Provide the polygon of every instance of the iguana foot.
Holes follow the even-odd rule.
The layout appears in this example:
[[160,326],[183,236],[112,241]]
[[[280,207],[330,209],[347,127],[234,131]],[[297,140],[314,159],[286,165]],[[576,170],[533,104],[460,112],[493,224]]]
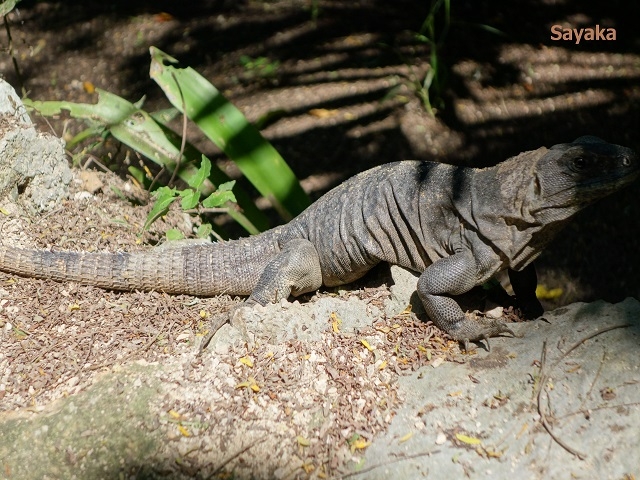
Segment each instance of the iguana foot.
[[244,342],[251,348],[254,344],[253,338],[249,336],[244,315],[246,311],[254,307],[254,303],[244,302],[232,308],[229,312],[216,314],[212,319],[210,323],[210,330],[201,342],[197,356],[201,355],[218,331],[227,323],[228,323],[240,333]]
[[231,326],[238,330],[247,346],[251,349],[255,344],[254,337],[248,333],[246,315],[249,311],[259,305],[259,304],[248,300],[234,307],[230,312],[229,318]]
[[210,323],[210,329],[206,336],[202,340],[198,352],[196,356],[200,356],[207,347],[215,335],[225,324],[229,322],[229,313],[223,313],[214,315]]
[[503,333],[507,333],[515,337],[516,335],[507,325],[505,322],[495,319],[484,317],[478,317],[472,318],[465,316],[446,332],[451,336],[463,344],[465,351],[470,351],[469,344],[472,341],[484,340],[487,347],[487,351],[490,351],[490,347],[489,338],[497,336]]

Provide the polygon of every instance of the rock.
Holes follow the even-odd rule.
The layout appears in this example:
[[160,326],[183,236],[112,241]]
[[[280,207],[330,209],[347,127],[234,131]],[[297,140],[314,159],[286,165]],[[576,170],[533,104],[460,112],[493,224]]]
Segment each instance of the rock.
[[[545,319],[514,325],[523,338],[491,338],[492,351],[477,350],[473,355],[455,353],[455,361],[447,361],[435,369],[428,365],[397,379],[398,395],[403,401],[387,429],[371,439],[368,448],[358,452],[360,475],[349,471],[352,478],[383,479],[436,478],[488,478],[499,480],[518,478],[578,478],[622,479],[637,472],[640,420],[637,352],[640,347],[640,304],[635,298],[613,305],[602,302],[575,304],[544,314]],[[176,452],[207,474],[223,463],[240,478],[250,478],[240,473],[251,468],[251,478],[293,478],[304,463],[283,446],[286,441],[306,433],[307,425],[335,421],[335,409],[357,409],[357,403],[345,396],[323,415],[304,417],[309,408],[303,396],[325,391],[326,397],[336,394],[315,353],[304,348],[288,355],[304,358],[296,371],[280,371],[278,361],[265,363],[275,389],[251,393],[237,389],[237,380],[256,375],[257,365],[250,368],[239,363],[240,352],[226,359],[211,351],[205,353],[188,376],[183,373],[185,365],[192,365],[194,351],[163,358],[161,362],[128,363],[96,377],[94,382],[49,405],[0,414],[0,457],[12,478],[43,478],[55,473],[56,478],[97,478],[138,475],[151,465],[158,468],[176,464]],[[293,304],[278,317],[278,305],[261,310],[262,322],[247,317],[258,338],[266,335],[277,344],[296,338],[315,339],[333,311],[342,321],[342,333],[373,323],[380,311],[369,312],[361,300],[324,298],[303,306]],[[541,405],[555,435],[571,448],[588,456],[583,461],[557,444],[541,425],[536,392],[542,386]],[[337,464],[356,469],[355,452],[329,444]],[[199,416],[189,416],[187,406],[193,405],[198,415],[218,411],[202,424]],[[269,403],[278,398],[297,407],[286,414],[280,406]],[[539,379],[542,350],[546,348],[545,379]],[[246,453],[240,461],[225,463],[235,452]],[[285,389],[282,376],[295,387],[296,395]],[[345,442],[354,431],[350,426],[341,430]],[[0,397],[8,395],[0,378]],[[171,478],[193,478],[177,472]],[[68,452],[74,452],[76,463],[70,461]],[[304,370],[308,376],[297,379]]]
[[[372,480],[391,478],[388,469],[393,468],[393,478],[417,478],[416,472],[428,472],[432,478],[464,478],[472,467],[472,478],[510,479],[515,478],[584,478],[619,479],[638,471],[639,459],[637,446],[640,441],[640,387],[636,354],[640,346],[640,303],[635,299],[630,298],[613,305],[600,301],[588,304],[576,303],[544,314],[544,319],[512,325],[521,338],[491,338],[491,352],[479,350],[473,355],[461,355],[456,362],[445,362],[436,369],[426,367],[399,379],[400,393],[405,401],[386,432],[375,439],[364,455],[364,468],[380,465],[366,474]],[[585,461],[566,450],[552,439],[540,423],[537,389],[541,384],[544,389],[539,400],[545,416],[555,435],[571,449],[586,456]],[[425,423],[424,432],[401,444],[397,441],[412,428],[418,419]],[[471,446],[456,438],[457,433],[480,442]],[[540,363],[544,361],[545,381],[539,379]],[[614,390],[616,395],[602,395],[608,389]],[[408,458],[402,462],[393,462],[402,455]],[[437,432],[434,449],[433,432]]]
[[391,294],[391,299],[386,302],[385,307],[387,315],[394,316],[400,313],[410,304],[413,312],[419,315],[424,314],[424,308],[416,292],[417,281],[419,277],[417,273],[396,265],[392,265],[390,269],[394,284],[390,288]]
[[17,94],[7,82],[0,80],[0,202],[14,202],[20,198],[20,204],[31,213],[50,209],[58,205],[60,201],[68,195],[68,186],[71,180],[71,173],[65,156],[64,145],[61,140],[49,134],[37,132]]
[[98,176],[97,172],[89,170],[79,171],[78,176],[82,183],[82,188],[87,192],[94,194],[103,188],[103,183]]

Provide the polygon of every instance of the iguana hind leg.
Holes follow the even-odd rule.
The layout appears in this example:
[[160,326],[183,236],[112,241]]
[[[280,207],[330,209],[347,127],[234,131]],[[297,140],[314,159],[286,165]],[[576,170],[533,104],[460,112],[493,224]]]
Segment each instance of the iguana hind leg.
[[[296,296],[316,290],[322,285],[322,276],[318,254],[312,243],[304,239],[295,239],[286,243],[283,247],[267,264],[262,273],[256,286],[248,299],[231,310],[226,317],[230,324],[240,331],[247,344],[252,345],[253,340],[246,327],[244,312],[258,304],[264,306],[270,303],[275,303],[292,295]],[[219,329],[225,322],[214,322],[211,331],[201,343],[199,354],[203,351]]]
[[295,239],[286,243],[281,250],[266,266],[262,273],[256,286],[246,303],[265,305],[269,303],[274,303],[282,299],[286,299],[291,295],[296,296],[316,290],[322,285],[322,276],[318,254],[315,247],[310,241],[303,239]]
[[257,304],[264,306],[270,303],[275,303],[292,295],[296,296],[316,290],[322,285],[322,276],[318,254],[316,249],[312,243],[304,239],[295,239],[286,243],[277,255],[272,258],[264,269],[255,288],[248,299],[233,310],[230,315],[230,323],[242,332],[245,339],[249,338],[244,319],[243,312]]
[[485,340],[489,348],[488,338],[503,333],[513,333],[504,322],[495,319],[483,318],[472,319],[466,316],[456,301],[448,295],[457,295],[467,292],[477,284],[477,263],[471,251],[457,253],[449,257],[443,258],[435,262],[425,269],[418,281],[417,291],[428,315],[437,326],[457,340],[463,343],[467,350],[469,341]]

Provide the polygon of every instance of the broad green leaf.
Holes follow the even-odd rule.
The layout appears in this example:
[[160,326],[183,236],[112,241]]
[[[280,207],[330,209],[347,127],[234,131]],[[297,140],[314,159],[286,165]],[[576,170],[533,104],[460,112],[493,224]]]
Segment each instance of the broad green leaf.
[[199,238],[208,238],[210,235],[212,231],[212,227],[210,224],[206,223],[199,226],[196,232],[196,237]]
[[167,187],[166,186],[158,189],[154,195],[156,199],[154,204],[146,219],[143,230],[147,230],[154,221],[168,211],[168,208],[173,201],[177,199],[176,193],[177,193],[176,189]]
[[269,199],[282,216],[288,220],[306,208],[311,203],[290,168],[271,144],[267,142],[236,107],[232,104],[210,83],[193,69],[179,65],[178,61],[156,48],[151,46],[150,53],[152,57],[150,75],[161,87],[174,107],[184,112],[203,132],[235,162],[243,173],[262,195]]
[[214,208],[224,206],[228,201],[235,202],[235,197],[232,191],[216,191],[206,198],[202,203],[203,207],[208,208]]
[[221,192],[226,191],[231,191],[235,185],[236,181],[232,180],[233,181],[226,182],[219,185],[218,186],[217,191]]
[[[62,110],[67,110],[73,118],[82,119],[95,128],[106,127],[115,138],[160,165],[165,167],[170,171],[174,170],[180,157],[180,151],[167,137],[163,129],[149,114],[130,102],[116,95],[100,89],[95,89],[99,96],[97,104],[86,104],[63,101],[32,101],[26,98],[23,103],[46,117],[60,114]],[[179,177],[188,183],[196,175],[198,168],[185,158],[181,158]],[[213,190],[213,185],[209,183],[209,188]]]
[[209,159],[204,155],[202,155],[201,165],[194,176],[189,183],[189,187],[190,186],[198,191],[205,181],[210,175],[211,171],[211,163]]
[[[63,101],[35,101],[24,99],[24,105],[45,116],[59,115],[65,109],[74,118],[84,120],[97,132],[107,128],[115,138],[170,171],[175,169],[180,158],[179,177],[188,184],[197,174],[198,168],[186,158],[199,158],[203,155],[187,143],[185,150],[186,155],[180,156],[181,139],[160,121],[169,119],[166,111],[158,112],[158,121],[146,112],[121,97],[100,89],[96,89],[99,95],[97,104],[86,104]],[[244,214],[236,210],[230,210],[228,214],[252,235],[268,228],[268,222],[265,215],[257,208],[247,193],[238,189],[239,204]],[[205,195],[215,190],[214,183],[224,183],[231,179],[218,168],[212,165],[210,179],[205,180],[200,189]],[[89,131],[78,138],[73,138],[72,143],[82,141]],[[142,186],[146,183],[141,181]]]
[[[248,232],[251,234],[256,234],[269,228],[269,222],[266,215],[260,210],[257,207],[248,193],[243,189],[237,187],[236,192],[237,198],[237,202],[243,213],[236,210],[231,210],[227,213]],[[222,184],[230,180],[228,176],[213,163],[209,179],[211,182],[206,181],[200,190],[204,195],[210,194],[215,189],[214,184]],[[166,126],[161,123],[166,120],[164,116],[157,116],[153,114],[154,119],[158,122],[170,141],[178,148],[181,146],[181,138]],[[195,147],[186,141],[184,152],[186,157],[191,158],[198,158],[204,156]]]
[[16,5],[20,0],[4,0],[0,5],[0,16],[4,16],[11,12],[14,9]]
[[183,234],[180,230],[176,229],[171,229],[167,231],[165,235],[166,235],[167,240],[171,241],[175,241],[184,239],[184,235]]
[[200,197],[200,192],[196,190],[187,189],[180,192],[180,196],[182,197],[181,206],[182,210],[190,210],[196,207],[199,201]]

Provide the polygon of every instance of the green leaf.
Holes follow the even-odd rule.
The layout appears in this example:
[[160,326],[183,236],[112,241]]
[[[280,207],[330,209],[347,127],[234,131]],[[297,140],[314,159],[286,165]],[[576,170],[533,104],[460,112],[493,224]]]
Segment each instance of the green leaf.
[[130,174],[140,185],[145,186],[147,182],[147,179],[145,174],[142,170],[137,168],[138,167],[130,166],[127,169]]
[[199,238],[208,238],[213,230],[211,225],[208,223],[206,223],[199,226],[196,232],[196,237]]
[[114,186],[110,186],[110,189],[121,199],[126,201],[127,199],[127,198],[122,191],[118,188]]
[[236,201],[235,196],[232,191],[216,191],[206,198],[202,203],[203,207],[208,208],[212,208],[221,207],[229,201],[234,202]]
[[151,46],[150,53],[152,58],[150,73],[152,79],[157,82],[173,105],[184,113],[220,148],[234,161],[242,172],[264,197],[269,199],[282,216],[288,220],[302,211],[310,204],[310,200],[301,187],[294,174],[273,146],[264,139],[256,128],[248,122],[242,113],[221,94],[219,90],[193,69],[179,65],[178,61],[156,48]]
[[168,241],[175,241],[184,239],[184,235],[183,234],[180,230],[176,229],[170,229],[165,234]]
[[0,5],[0,16],[4,16],[11,12],[14,9],[16,5],[20,0],[4,0]]
[[224,191],[231,191],[235,185],[236,182],[237,181],[234,180],[220,184],[217,188],[217,191],[221,192]]
[[[170,112],[166,110],[151,115],[121,97],[100,89],[96,89],[99,95],[97,104],[87,104],[62,101],[35,101],[24,99],[24,105],[44,116],[56,116],[66,109],[73,118],[84,120],[97,133],[109,131],[118,140],[170,171],[175,170],[179,158],[180,168],[178,176],[188,184],[197,173],[198,168],[186,158],[199,158],[202,154],[189,143],[185,144],[185,155],[180,156],[181,138],[161,123],[170,119]],[[252,235],[268,228],[268,221],[265,215],[257,208],[248,194],[239,188],[238,192],[239,204],[244,214],[238,211],[230,211],[229,214]],[[211,179],[205,180],[200,189],[205,194],[211,193],[217,184],[229,181],[229,177],[217,167],[211,166]],[[131,173],[142,186],[147,184]],[[83,140],[86,134],[71,141],[76,142]]]
[[180,192],[180,196],[182,197],[181,206],[181,210],[190,210],[196,207],[199,201],[200,197],[200,191],[188,189]]
[[209,159],[204,155],[202,155],[201,166],[197,171],[195,176],[191,178],[188,184],[193,188],[199,190],[203,184],[205,180],[209,177],[211,170],[211,163]]
[[177,193],[176,189],[167,187],[166,186],[158,189],[154,194],[156,199],[154,204],[146,219],[143,230],[147,230],[156,220],[167,212],[170,205],[177,197]]
[[[97,130],[107,128],[115,138],[160,165],[165,167],[170,171],[174,171],[180,158],[181,170],[177,173],[181,179],[188,183],[196,174],[198,169],[184,157],[180,157],[180,151],[167,136],[164,128],[155,121],[152,116],[139,108],[134,104],[116,95],[100,89],[96,89],[99,95],[97,104],[87,104],[62,101],[48,101],[48,102],[24,100],[26,106],[45,116],[59,115],[63,110],[67,110],[73,118],[81,119]],[[72,139],[76,143],[84,138]],[[209,188],[213,191],[213,184],[209,182]]]

